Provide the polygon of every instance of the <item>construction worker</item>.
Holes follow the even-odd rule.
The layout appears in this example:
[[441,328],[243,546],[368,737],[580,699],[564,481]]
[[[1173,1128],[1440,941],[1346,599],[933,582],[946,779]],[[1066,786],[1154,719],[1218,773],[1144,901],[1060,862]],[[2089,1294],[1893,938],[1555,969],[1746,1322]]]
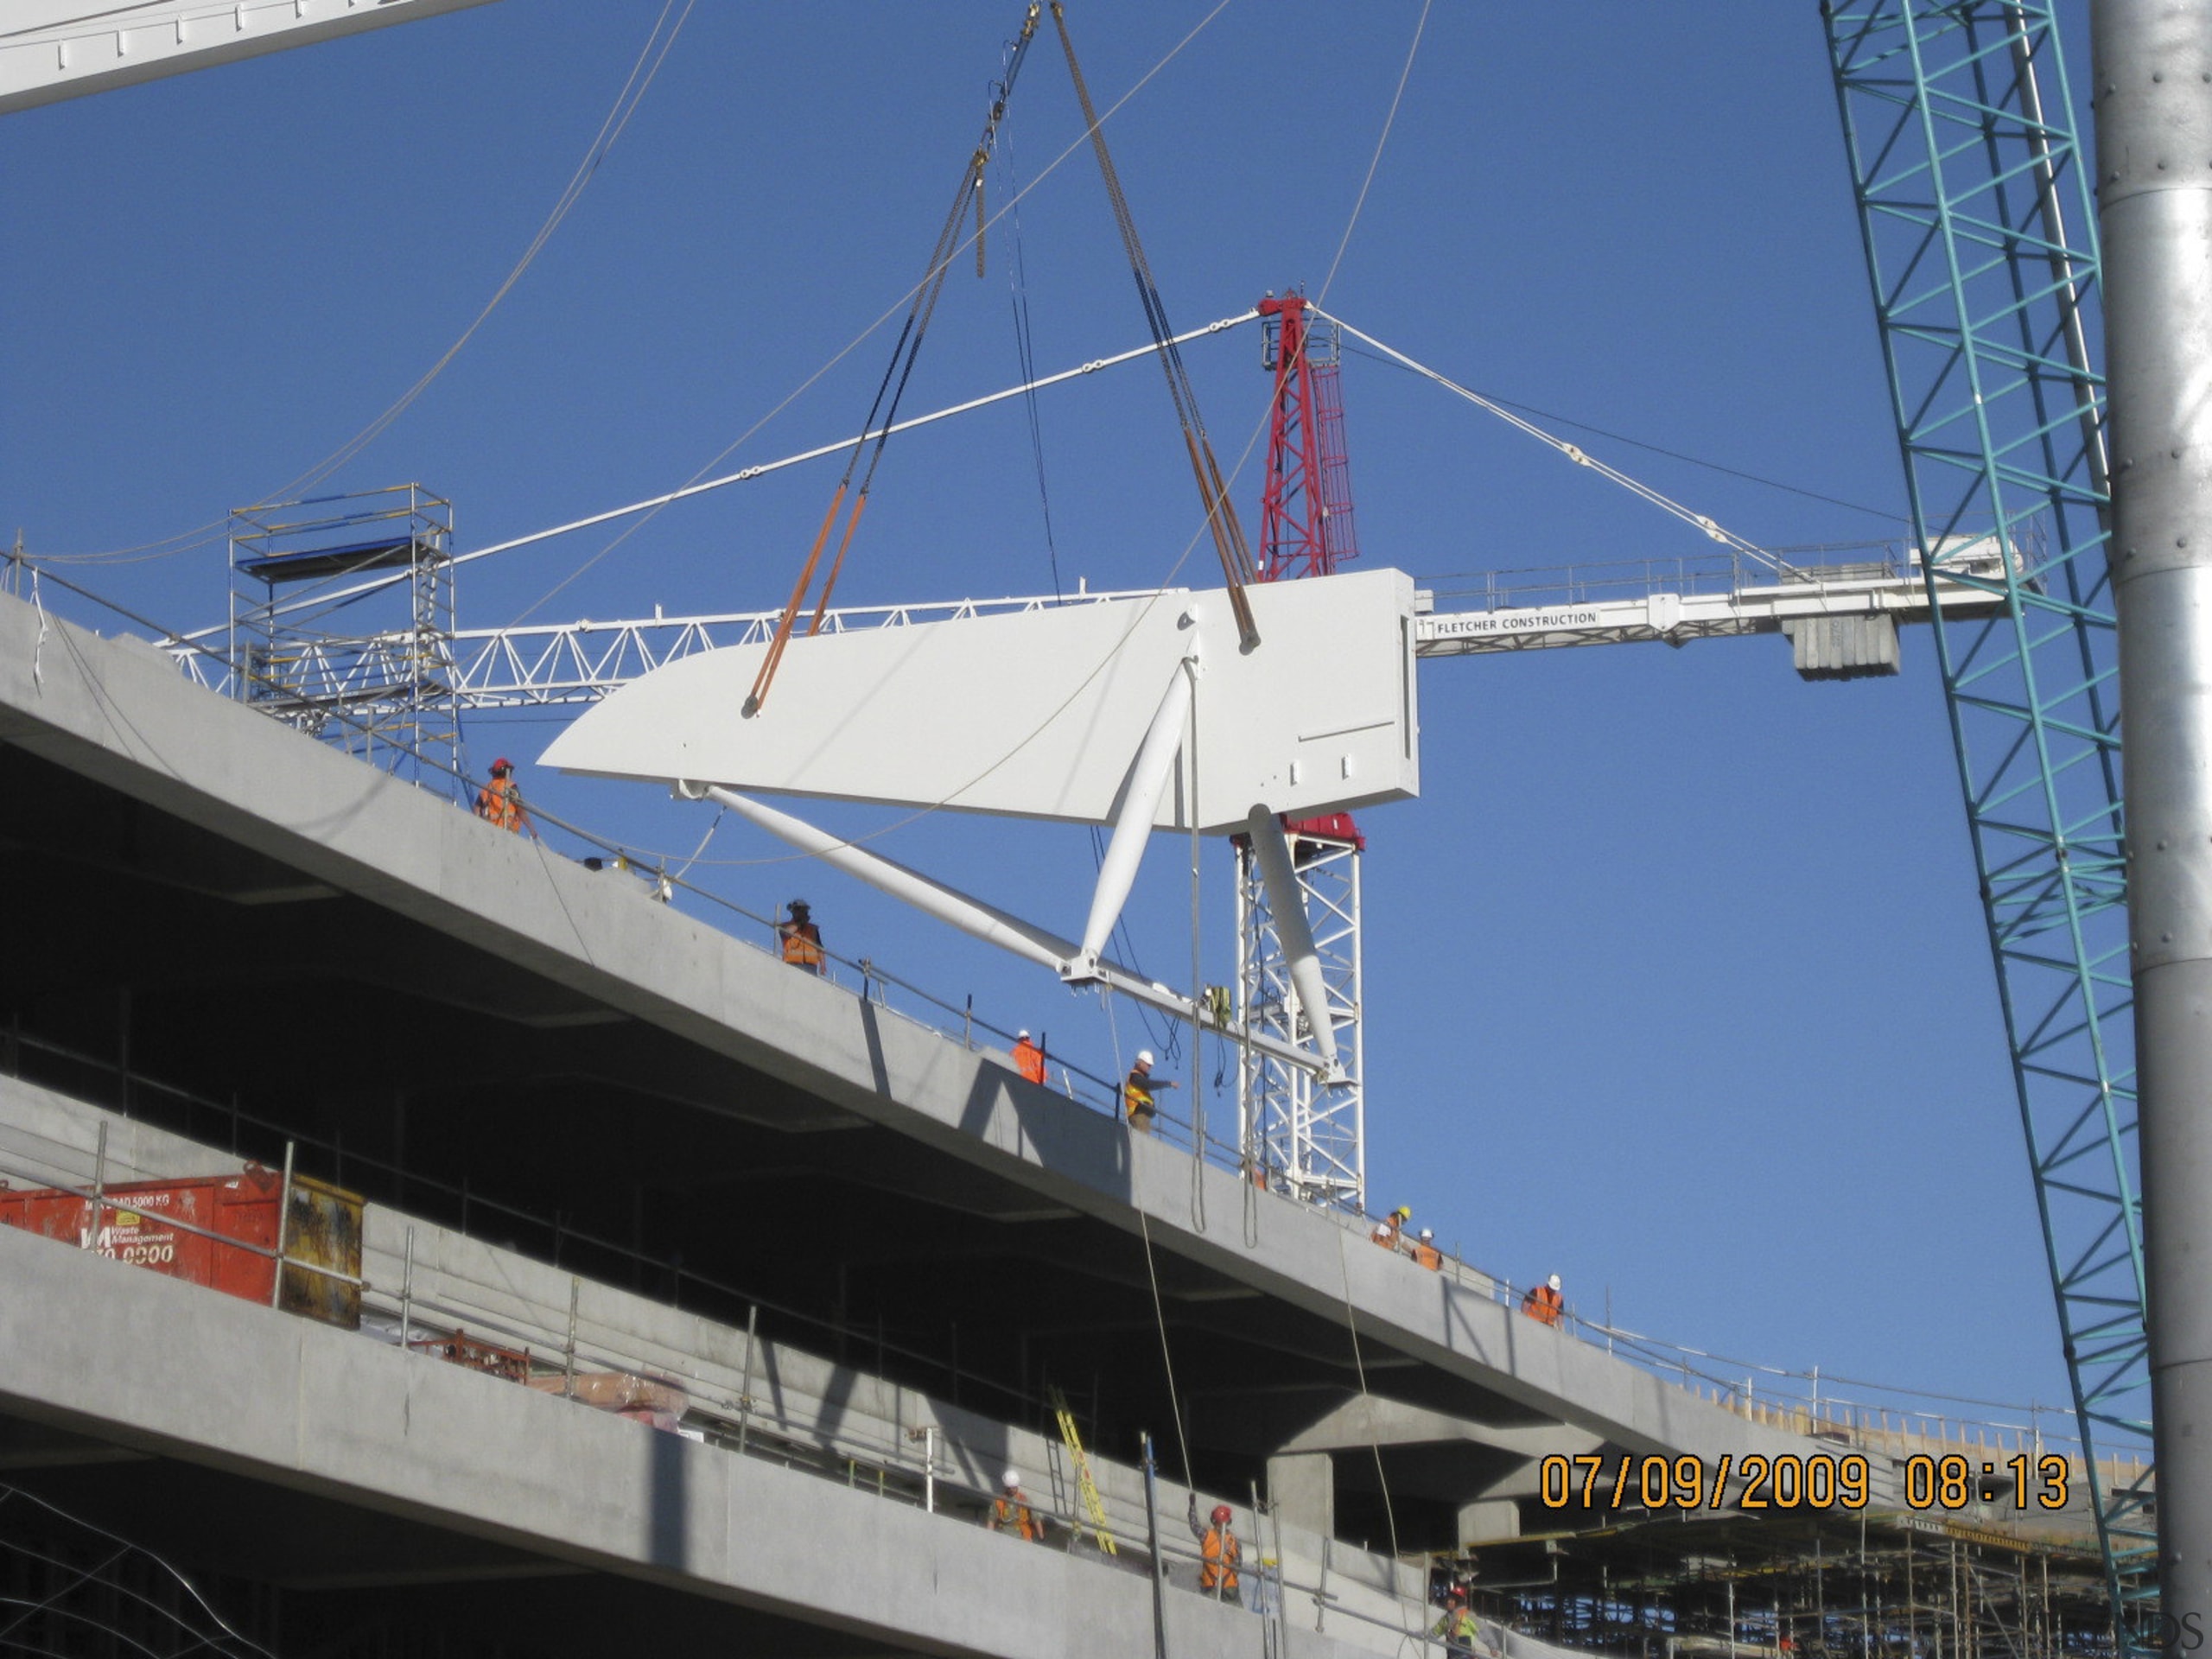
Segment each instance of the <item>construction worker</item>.
[[1547,1325],[1557,1326],[1560,1322],[1563,1307],[1560,1277],[1556,1274],[1552,1274],[1545,1285],[1532,1287],[1524,1297],[1520,1309],[1522,1313]]
[[1232,1512],[1227,1503],[1217,1504],[1211,1512],[1209,1526],[1199,1523],[1195,1493],[1190,1498],[1186,1521],[1200,1545],[1201,1562],[1198,1586],[1201,1592],[1241,1605],[1240,1579],[1241,1546],[1231,1526]]
[[1382,1247],[1395,1251],[1402,1247],[1403,1228],[1411,1219],[1412,1212],[1409,1206],[1399,1206],[1376,1224],[1370,1235],[1372,1242]]
[[810,919],[810,907],[804,899],[794,899],[789,904],[789,919],[776,925],[784,963],[818,976],[824,972],[825,956],[820,930]]
[[1442,1258],[1440,1252],[1434,1245],[1433,1230],[1424,1228],[1419,1234],[1417,1243],[1412,1247],[1411,1255],[1419,1264],[1433,1271],[1440,1271]]
[[1156,1060],[1151,1050],[1139,1052],[1135,1062],[1124,1084],[1122,1095],[1125,1115],[1132,1133],[1148,1135],[1154,1133],[1154,1120],[1157,1113],[1154,1090],[1176,1088],[1179,1084],[1170,1080],[1154,1078],[1150,1075]]
[[1448,1659],[1471,1659],[1480,1629],[1468,1605],[1467,1591],[1455,1585],[1447,1593],[1446,1609],[1429,1634],[1443,1640]]
[[1002,1474],[1001,1496],[995,1500],[986,1523],[988,1530],[1016,1535],[1025,1541],[1039,1541],[1045,1537],[1044,1520],[1034,1512],[1022,1490],[1019,1471],[1009,1467]]
[[474,809],[475,815],[499,828],[537,836],[513,778],[513,762],[503,756],[493,762],[490,782],[476,795]]
[[1045,1052],[1040,1046],[1033,1040],[1030,1032],[1024,1029],[1019,1032],[1012,1053],[1018,1072],[1031,1083],[1041,1085],[1046,1081],[1046,1066]]

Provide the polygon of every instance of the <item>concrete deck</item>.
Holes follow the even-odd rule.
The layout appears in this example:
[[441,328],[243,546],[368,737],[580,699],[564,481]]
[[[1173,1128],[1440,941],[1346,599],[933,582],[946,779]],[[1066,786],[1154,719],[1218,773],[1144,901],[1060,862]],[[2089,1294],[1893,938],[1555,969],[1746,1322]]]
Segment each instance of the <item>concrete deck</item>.
[[[0,966],[1,1067],[205,1140],[227,1100],[234,1145],[264,1159],[296,1137],[307,1168],[470,1233],[546,1217],[548,1257],[613,1238],[598,1276],[650,1280],[642,1261],[681,1256],[676,1290],[735,1324],[752,1301],[859,1344],[893,1332],[887,1374],[1011,1421],[1033,1419],[1042,1379],[1068,1379],[1101,1450],[1127,1460],[1138,1427],[1168,1422],[1150,1286],[1155,1272],[1179,1369],[1209,1380],[1190,1423],[1199,1484],[1236,1493],[1265,1479],[1299,1521],[1374,1536],[1383,1471],[1404,1548],[1449,1547],[1469,1524],[1510,1529],[1545,1451],[1726,1455],[1813,1450],[1491,1300],[1484,1286],[1425,1270],[1284,1199],[1249,1194],[1231,1172],[1202,1168],[1198,1224],[1190,1156],[1020,1079],[994,1059],[773,957],[253,713],[182,684],[165,657],[0,601],[0,898],[41,941],[37,961]],[[849,1526],[933,1575],[948,1605],[990,1603],[1006,1566],[995,1539],[941,1541],[942,1518],[844,1516],[836,1500],[639,1443],[631,1424],[548,1418],[512,1389],[486,1407],[467,1379],[410,1380],[403,1356],[326,1351],[327,1332],[287,1332],[266,1422],[222,1405],[232,1382],[199,1332],[266,1348],[237,1318],[41,1245],[60,1262],[21,1257],[25,1294],[7,1298],[0,1389],[21,1412],[153,1439],[178,1455],[423,1513],[458,1514],[478,1472],[513,1499],[486,1534],[554,1556],[697,1581],[702,1591],[943,1651],[1080,1653],[1099,1630],[1134,1640],[1117,1593],[1021,1581],[1054,1610],[917,1625],[896,1585],[861,1609],[804,1559]],[[73,1369],[141,1334],[181,1340],[156,1399],[136,1376],[72,1383]],[[541,1433],[616,1495],[546,1510]],[[862,1217],[830,1249],[783,1191]],[[327,1039],[334,1029],[410,1033],[350,1045],[333,1067]],[[789,1504],[804,1523],[772,1541],[760,1523]],[[523,1459],[505,1489],[475,1452]],[[621,1147],[594,1133],[619,1112]],[[504,1056],[496,1091],[479,1056]]]

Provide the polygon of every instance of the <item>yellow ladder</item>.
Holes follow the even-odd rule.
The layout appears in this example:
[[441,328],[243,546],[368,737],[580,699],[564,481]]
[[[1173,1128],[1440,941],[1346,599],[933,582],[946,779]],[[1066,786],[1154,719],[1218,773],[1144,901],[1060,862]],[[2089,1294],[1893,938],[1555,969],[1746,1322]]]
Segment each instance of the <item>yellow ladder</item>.
[[1087,1513],[1090,1518],[1098,1545],[1106,1554],[1117,1554],[1115,1541],[1108,1528],[1108,1520],[1092,1475],[1090,1466],[1065,1395],[1057,1386],[1048,1387],[1048,1398],[1054,1409],[1062,1438],[1070,1453]]

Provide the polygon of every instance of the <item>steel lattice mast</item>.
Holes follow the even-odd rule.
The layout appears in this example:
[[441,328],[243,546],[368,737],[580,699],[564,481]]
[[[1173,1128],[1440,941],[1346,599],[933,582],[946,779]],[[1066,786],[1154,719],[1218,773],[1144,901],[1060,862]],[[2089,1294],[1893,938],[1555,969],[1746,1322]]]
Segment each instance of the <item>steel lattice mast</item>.
[[[2054,1291],[2118,1627],[2127,1640],[2156,1597],[2147,1474],[2122,1482],[2098,1459],[2145,1449],[2150,1426],[2117,677],[2101,380],[2091,367],[2084,320],[2096,302],[2101,268],[2089,175],[2074,124],[2054,4],[1991,0],[1827,0],[1823,12],[1916,527],[1930,587],[1942,575],[1984,587],[2004,605],[1988,620],[1962,624],[1936,613],[1936,642]],[[1948,569],[1948,552],[1994,535],[2009,554],[1993,575]]]
[[[1248,840],[1237,837],[1237,1023],[1288,1043],[1300,1042],[1318,1016],[1330,1021],[1346,1068],[1344,1080],[1328,1084],[1248,1045],[1238,1055],[1239,1146],[1255,1179],[1281,1184],[1306,1200],[1363,1211],[1365,1205],[1361,865],[1365,842],[1349,814],[1287,823],[1300,901],[1319,954],[1327,1007],[1317,1011],[1300,1006],[1262,870]],[[1274,380],[1262,499],[1259,578],[1267,582],[1331,574],[1357,556],[1333,324],[1315,328],[1303,295],[1268,296],[1255,307],[1263,327],[1263,364]]]

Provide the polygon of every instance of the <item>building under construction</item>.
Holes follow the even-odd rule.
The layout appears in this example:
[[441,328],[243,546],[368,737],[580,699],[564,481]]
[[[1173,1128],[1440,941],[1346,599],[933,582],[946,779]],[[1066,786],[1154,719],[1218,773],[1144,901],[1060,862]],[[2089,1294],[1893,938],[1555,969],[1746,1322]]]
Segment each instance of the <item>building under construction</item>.
[[[467,804],[447,504],[410,487],[365,542],[353,516],[247,520],[227,645],[99,633],[49,613],[41,588],[0,601],[0,906],[20,938],[0,977],[0,1647],[54,1654],[574,1655],[694,1643],[790,1655],[1427,1654],[2033,1658],[2122,1652],[2152,1575],[2145,1529],[2196,1538],[2205,1498],[2186,1433],[2165,1483],[2108,1446],[2148,1423],[2121,1395],[2152,1359],[2145,1308],[2191,1306],[2181,1269],[2201,1207],[2165,1196],[2167,1256],[2150,1252],[2104,1033],[2126,996],[2089,938],[2123,904],[2108,590],[2071,588],[2109,530],[2102,435],[2023,6],[2001,7],[2042,240],[2007,225],[2007,274],[2041,265],[2060,321],[2029,358],[2039,432],[2079,431],[2084,465],[2045,457],[2051,492],[2030,512],[1919,515],[1917,549],[1892,566],[1730,572],[1726,588],[1445,616],[1398,571],[1332,574],[1331,393],[1279,401],[1306,361],[1303,299],[1267,302],[1278,389],[1272,483],[1306,493],[1303,556],[1280,487],[1265,569],[1243,548],[1079,74],[1073,73],[1189,445],[1224,585],[1039,601],[870,632],[824,626],[836,563],[802,632],[816,560],[756,639],[604,677],[549,765],[673,786],[1046,970],[1238,1044],[1242,1116],[1233,1141],[1154,1106],[1143,1076],[1039,1078],[1015,1037],[728,901],[709,923],[609,855],[573,858]],[[1959,747],[2081,1415],[2070,1443],[1761,1400],[1567,1315],[1552,1284],[1512,1286],[1365,1214],[1351,810],[1418,792],[1417,660],[1475,651],[1785,632],[1808,677],[1893,672],[1899,620],[2012,639],[2031,756],[2053,823],[2021,863],[1992,857],[1993,799]],[[1062,938],[754,799],[752,791],[1061,819],[1111,830],[1081,938]],[[1239,985],[1171,988],[1105,955],[1147,840],[1162,830],[1239,845]],[[410,614],[385,636],[300,623],[298,595],[367,575],[399,582]],[[2197,966],[2185,875],[2147,887],[2173,912],[2139,972]],[[915,308],[925,323],[1013,78],[1010,67]],[[1849,123],[1851,42],[1912,21],[1824,7]],[[2152,716],[2139,776],[2187,775],[2191,722]],[[2084,716],[2045,700],[2031,658],[2054,640],[2082,677]],[[2202,1051],[2181,1020],[2145,1070],[2179,1099]],[[2115,1211],[2075,1255],[2049,1218],[2053,1191]],[[2162,1421],[2194,1431],[2195,1351],[2160,1371]],[[2153,849],[2202,841],[2190,808],[2152,798]],[[2056,1079],[2081,1139],[2040,1146],[2034,1125]],[[2170,1547],[2169,1627],[2202,1561]],[[865,456],[872,410],[814,550],[818,557]],[[2178,1115],[2158,1122],[2166,1170],[2193,1167]],[[1953,707],[1997,708],[1945,660]],[[1908,467],[1923,456],[1893,358]],[[2021,988],[2053,964],[2066,984],[2045,1004]],[[1319,872],[1349,896],[1317,918]]]

